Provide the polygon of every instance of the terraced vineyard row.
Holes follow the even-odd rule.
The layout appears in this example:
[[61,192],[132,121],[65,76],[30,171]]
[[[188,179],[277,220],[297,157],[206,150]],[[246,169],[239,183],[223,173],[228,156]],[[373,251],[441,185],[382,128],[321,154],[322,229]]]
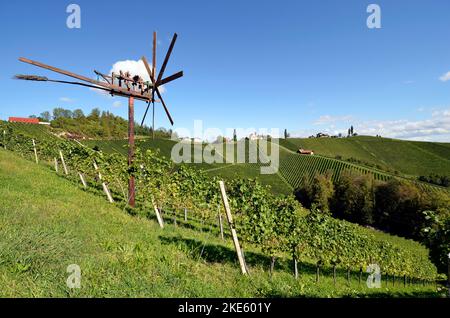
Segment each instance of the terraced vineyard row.
[[308,179],[312,179],[317,172],[323,174],[328,172],[332,173],[332,179],[337,180],[341,174],[345,171],[361,174],[372,174],[375,180],[385,181],[391,178],[391,176],[359,166],[353,165],[349,163],[319,156],[306,156],[284,152],[280,161],[280,173],[293,188],[296,188],[300,186],[305,175]]

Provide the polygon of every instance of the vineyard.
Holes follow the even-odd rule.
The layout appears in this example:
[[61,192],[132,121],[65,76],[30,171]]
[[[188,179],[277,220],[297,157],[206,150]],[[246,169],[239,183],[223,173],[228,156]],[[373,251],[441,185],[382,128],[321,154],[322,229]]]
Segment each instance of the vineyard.
[[280,145],[294,152],[301,148],[314,150],[315,154],[332,158],[340,158],[340,160],[351,161],[372,168],[385,171],[394,175],[404,175],[408,177],[418,176],[433,173],[444,175],[448,175],[450,170],[450,148],[447,143],[409,141],[367,136],[357,136],[349,138],[297,138],[279,139]]
[[289,183],[294,188],[298,188],[301,184],[302,181],[305,175],[310,179],[312,179],[316,173],[324,174],[328,172],[332,172],[332,179],[334,180],[338,178],[342,172],[346,170],[359,174],[372,174],[375,180],[385,181],[392,177],[387,174],[372,170],[345,162],[324,157],[314,156],[302,156],[281,150],[280,170],[281,174]]
[[[209,175],[213,177],[217,176],[227,180],[231,180],[237,178],[248,178],[257,179],[262,183],[271,187],[273,194],[291,194],[293,190],[301,186],[306,179],[312,180],[316,173],[324,174],[331,171],[333,181],[339,178],[342,172],[346,171],[356,174],[369,174],[373,176],[374,180],[382,181],[386,181],[394,177],[409,180],[411,179],[366,166],[319,155],[311,156],[304,156],[294,153],[295,144],[290,141],[279,139],[279,146],[275,143],[268,144],[275,149],[279,149],[280,156],[279,171],[276,175],[260,175],[260,163],[240,163],[236,164],[226,163],[215,163],[211,164],[205,163],[191,165],[192,168],[204,170]],[[127,140],[87,140],[82,143],[92,148],[95,147],[109,154],[119,153],[125,156],[127,152]],[[166,158],[170,158],[172,148],[175,143],[174,141],[165,139],[143,139],[137,141],[137,145],[143,151],[149,150],[157,151]],[[411,180],[423,191],[446,191],[446,189],[415,180]],[[227,158],[224,149],[217,148],[222,158]],[[444,148],[439,145],[429,145],[425,144],[421,147],[432,147],[438,149]],[[248,141],[246,141],[246,157],[248,160]],[[192,158],[195,152],[194,146],[192,146]],[[201,148],[205,150],[206,144],[202,144]],[[235,149],[235,157],[237,152],[237,145],[234,145]]]
[[[227,182],[226,187],[235,221],[236,229],[244,250],[259,248],[263,254],[271,259],[271,271],[276,261],[294,260],[294,274],[298,276],[297,263],[309,262],[317,268],[317,283],[322,270],[329,268],[346,272],[349,280],[351,273],[358,272],[360,278],[370,264],[378,264],[387,283],[396,279],[411,283],[430,284],[438,278],[436,267],[429,261],[427,249],[418,243],[381,233],[329,217],[314,209],[308,211],[298,204],[292,196],[273,196],[265,186],[254,180],[235,179]],[[221,230],[217,221],[222,209],[217,177],[209,177],[205,172],[182,165],[177,166],[151,149],[144,150],[138,148],[133,166],[129,168],[125,157],[119,153],[109,154],[91,149],[76,142],[59,139],[46,132],[44,128],[0,123],[0,129],[4,132],[1,147],[56,170],[60,175],[78,184],[86,191],[104,195],[117,206],[142,217],[155,219],[161,212],[163,220],[158,220],[162,228],[165,222],[184,223],[199,230],[206,228],[214,234]],[[306,172],[334,170],[339,171],[350,168],[335,160],[297,156],[293,154],[283,154],[281,173],[294,186],[298,180],[289,178],[294,174],[288,169],[299,169]],[[136,209],[129,209],[126,187],[129,175],[136,177]],[[386,176],[380,173],[377,178],[385,181]],[[363,173],[367,173],[364,169],[349,167]]]

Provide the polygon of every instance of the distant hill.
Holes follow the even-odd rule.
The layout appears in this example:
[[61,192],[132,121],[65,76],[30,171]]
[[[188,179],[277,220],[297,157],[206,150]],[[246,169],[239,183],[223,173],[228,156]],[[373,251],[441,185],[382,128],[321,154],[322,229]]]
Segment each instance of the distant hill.
[[312,138],[300,139],[296,138],[280,139],[280,145],[293,151],[297,151],[299,148],[312,149],[316,154],[333,158],[336,158],[379,169],[392,173],[398,172],[410,176],[417,176],[435,174],[446,175],[450,175],[450,143],[443,143],[411,141],[365,136],[357,136],[348,138]]
[[[334,180],[338,178],[343,171],[351,171],[358,174],[372,174],[375,180],[385,181],[395,176],[416,180],[418,175],[411,174],[406,175],[393,167],[402,167],[396,161],[394,166],[390,164],[391,160],[386,154],[383,165],[377,163],[367,150],[366,143],[372,145],[370,140],[375,140],[374,146],[382,147],[385,140],[388,144],[388,148],[397,148],[401,151],[413,152],[416,147],[415,142],[410,143],[405,141],[364,137],[354,137],[346,139],[297,139],[279,140],[280,165],[278,173],[266,175],[260,173],[261,163],[211,163],[192,164],[193,167],[205,170],[210,176],[219,176],[225,179],[242,178],[251,178],[258,179],[264,184],[271,186],[273,192],[277,193],[288,194],[301,185],[305,176],[310,179],[317,173],[325,173],[332,170]],[[127,140],[122,140],[87,140],[82,143],[92,148],[96,147],[101,150],[110,153],[116,152],[127,155]],[[157,139],[153,140],[148,138],[137,141],[137,146],[144,150],[148,149],[159,150],[161,155],[170,158],[175,141],[167,139]],[[430,171],[425,168],[421,168],[420,172],[426,175],[433,173],[448,173],[450,168],[445,166],[449,161],[443,158],[436,163],[438,156],[429,155],[419,160],[424,161],[428,158],[437,164]],[[445,156],[446,144],[424,143],[418,143],[424,149],[431,149],[437,153],[441,152],[441,156]],[[295,154],[295,150],[301,147],[314,149],[316,155],[312,156]],[[442,188],[422,182],[417,182],[421,187],[434,190]],[[416,162],[409,162],[405,157],[404,161],[412,167],[421,164]],[[222,157],[226,157],[225,152],[219,150]],[[408,155],[414,160],[418,160],[416,156]],[[362,159],[372,159],[371,163]],[[438,163],[443,167],[436,169]],[[346,160],[353,158],[352,163]],[[396,156],[402,156],[402,152]]]

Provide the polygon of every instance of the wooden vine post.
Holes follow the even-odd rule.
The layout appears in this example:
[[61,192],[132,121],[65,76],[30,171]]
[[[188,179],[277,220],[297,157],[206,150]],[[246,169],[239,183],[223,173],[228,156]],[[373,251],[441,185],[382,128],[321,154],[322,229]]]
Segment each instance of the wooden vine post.
[[58,162],[56,157],[54,157],[54,165],[56,173],[58,173]]
[[87,188],[87,184],[85,180],[84,175],[80,172],[79,171],[79,176],[81,181],[84,188]]
[[447,281],[448,287],[448,293],[450,298],[450,253],[446,256],[448,256],[448,260],[447,258],[448,264],[448,270],[447,277],[448,283]]
[[184,221],[187,222],[188,221],[187,214],[187,208],[184,208]]
[[[114,201],[108,188],[105,182],[102,182],[102,186],[105,193],[110,203],[113,203]],[[95,161],[93,161],[93,164],[96,171],[98,171],[98,167]],[[102,181],[102,177],[100,172],[98,172],[98,177],[100,181]]]
[[152,197],[152,202],[155,214],[156,214],[157,220],[161,228],[164,228],[164,223],[160,212],[155,202]]
[[68,175],[68,172],[67,167],[65,163],[62,151],[60,150],[59,152],[60,156],[64,171],[65,174]]
[[220,205],[218,205],[218,216],[220,231],[220,235],[222,240],[224,240],[224,234],[223,227],[222,216],[220,210]]
[[235,227],[233,221],[231,211],[229,205],[228,199],[226,193],[225,186],[223,181],[219,181],[220,189],[223,203],[227,218],[228,224],[229,224],[233,240],[234,245],[236,250],[242,274],[247,275],[248,273],[245,265],[245,261],[243,255],[238,239]]
[[7,149],[6,146],[6,130],[3,130],[3,144],[5,151]]
[[[131,167],[133,163],[134,159],[135,146],[134,117],[134,97],[130,96],[128,104],[128,166]],[[130,175],[128,182],[128,194],[129,196],[128,201],[129,205],[133,208],[135,207],[135,179],[133,175]]]
[[32,139],[32,143],[33,145],[35,158],[36,164],[40,163],[38,162],[38,158],[36,146],[35,141],[36,140]]

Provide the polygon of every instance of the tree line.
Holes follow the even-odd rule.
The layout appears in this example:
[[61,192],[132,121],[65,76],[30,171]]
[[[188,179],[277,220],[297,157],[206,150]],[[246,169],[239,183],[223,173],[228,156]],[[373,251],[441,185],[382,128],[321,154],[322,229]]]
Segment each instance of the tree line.
[[[109,139],[126,138],[128,133],[128,121],[120,116],[117,116],[108,111],[102,111],[98,108],[92,109],[90,113],[86,114],[80,109],[71,110],[58,107],[51,111],[44,111],[38,116],[29,116],[41,119],[41,121],[50,122],[52,128],[63,130],[68,132],[80,138],[90,138]],[[148,136],[152,135],[152,128],[145,125],[143,126],[136,122],[135,125],[135,134],[140,135]],[[172,134],[172,129],[159,128],[155,130],[155,138],[170,138]]]
[[446,270],[446,256],[450,251],[450,235],[445,239],[444,233],[450,232],[450,196],[442,191],[424,191],[414,183],[393,178],[385,182],[375,181],[371,175],[360,175],[345,171],[338,178],[333,180],[331,172],[324,174],[315,174],[312,178],[304,177],[301,187],[295,190],[295,196],[307,209],[316,206],[323,213],[366,226],[371,226],[389,233],[421,241],[430,247],[435,262],[440,265],[441,272]]

